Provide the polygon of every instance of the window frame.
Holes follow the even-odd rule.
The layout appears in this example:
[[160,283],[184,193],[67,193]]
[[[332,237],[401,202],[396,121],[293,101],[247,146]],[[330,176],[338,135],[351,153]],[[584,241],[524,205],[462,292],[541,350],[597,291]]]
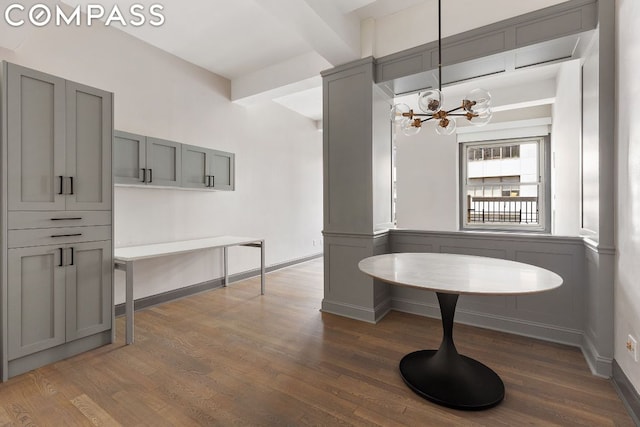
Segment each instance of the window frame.
[[[551,233],[551,198],[550,135],[542,136],[474,141],[459,142],[459,183],[458,187],[459,197],[459,229],[463,231],[487,231],[521,233]],[[469,162],[467,148],[482,147],[490,145],[494,148],[519,144],[534,142],[538,147],[538,213],[539,224],[535,225],[501,223],[497,224],[486,223],[470,224],[466,222],[468,209],[466,196],[468,188],[467,167]]]

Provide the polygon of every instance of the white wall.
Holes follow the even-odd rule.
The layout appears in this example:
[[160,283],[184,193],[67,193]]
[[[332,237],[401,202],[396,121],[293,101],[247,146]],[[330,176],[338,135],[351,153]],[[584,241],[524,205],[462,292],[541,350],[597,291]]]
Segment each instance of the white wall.
[[638,78],[638,67],[640,67],[640,3],[636,0],[616,0],[616,18],[617,120],[616,132],[617,152],[617,201],[616,224],[617,257],[615,287],[615,359],[635,387],[640,393],[640,363],[634,363],[627,353],[624,344],[627,338],[627,334],[632,333],[636,339],[640,338],[640,268],[640,191],[640,125],[636,113],[640,107],[640,82]]
[[406,136],[398,131],[396,135],[396,173],[397,191],[396,214],[398,228],[417,229],[435,231],[454,231],[458,229],[458,147],[455,134],[450,136],[441,136],[436,134],[432,123],[422,125],[425,126],[417,136]]
[[581,186],[580,167],[581,139],[581,68],[579,59],[562,63],[557,76],[556,83],[556,101],[553,105],[553,118],[551,136],[552,228],[552,234],[575,236],[580,234],[580,221]]
[[583,118],[582,132],[583,136],[582,147],[582,211],[581,226],[583,233],[591,235],[594,240],[599,239],[600,205],[600,166],[599,143],[600,128],[599,117],[599,55],[599,33],[596,32],[584,60],[582,75],[583,87],[583,106],[582,110]]
[[[172,56],[117,30],[99,26],[70,28],[46,27],[33,32],[14,52],[0,49],[0,58],[49,73],[114,92],[115,128],[236,153],[236,192],[213,192],[115,187],[115,246],[121,246],[229,234],[264,237],[266,241],[266,264],[270,265],[293,260],[321,252],[322,206],[322,140],[313,122],[274,103],[245,108],[230,103],[230,81]],[[215,250],[210,253],[172,257],[141,262],[137,265],[135,298],[141,297],[212,279],[221,275],[220,253]],[[259,266],[259,251],[249,248],[231,248],[230,253],[230,270],[232,274]],[[123,302],[123,274],[117,272],[116,302]]]

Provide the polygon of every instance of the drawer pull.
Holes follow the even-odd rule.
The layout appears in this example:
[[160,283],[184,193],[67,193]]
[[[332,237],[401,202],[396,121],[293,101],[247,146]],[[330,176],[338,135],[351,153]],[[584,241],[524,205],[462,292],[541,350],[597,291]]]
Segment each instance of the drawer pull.
[[72,217],[68,218],[51,218],[51,221],[58,221],[77,220],[81,220],[84,218],[80,217]]
[[70,234],[56,235],[52,235],[49,237],[54,238],[73,237],[82,236],[82,233],[78,233],[74,234]]

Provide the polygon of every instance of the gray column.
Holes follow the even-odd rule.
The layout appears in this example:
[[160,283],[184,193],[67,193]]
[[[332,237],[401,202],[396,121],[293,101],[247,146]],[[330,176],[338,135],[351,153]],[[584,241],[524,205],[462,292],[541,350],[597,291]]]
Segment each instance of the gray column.
[[323,72],[323,89],[324,115],[323,119],[324,203],[325,294],[322,306],[323,311],[372,322],[382,317],[389,309],[389,295],[387,285],[376,282],[359,271],[357,265],[360,260],[372,255],[387,252],[387,231],[392,225],[392,144],[389,114],[393,94],[381,86],[376,85],[374,79],[375,62],[373,58],[366,58]]
[[[615,88],[615,7],[613,2],[598,1],[598,32],[596,41],[588,59],[597,61],[597,72],[586,73],[588,66],[595,68],[590,63],[585,64],[583,87],[589,88],[596,93],[597,105],[594,118],[593,106],[583,105],[583,109],[591,109],[591,114],[588,118],[595,121],[588,128],[592,135],[584,135],[585,141],[590,141],[590,156],[597,152],[597,202],[585,207],[590,209],[594,224],[597,228],[592,239],[586,241],[587,280],[585,284],[586,303],[585,330],[583,349],[588,362],[594,371],[606,377],[612,375],[612,362],[614,355],[614,298],[615,264],[615,231],[614,227],[615,209],[614,187],[615,167],[614,132]],[[583,168],[590,166],[586,163]]]

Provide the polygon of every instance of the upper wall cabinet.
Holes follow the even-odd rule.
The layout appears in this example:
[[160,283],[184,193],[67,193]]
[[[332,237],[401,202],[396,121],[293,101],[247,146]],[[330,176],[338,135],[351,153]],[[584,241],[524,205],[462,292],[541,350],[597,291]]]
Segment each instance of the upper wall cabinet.
[[7,99],[7,122],[12,125],[7,127],[8,153],[8,178],[10,183],[8,194],[8,210],[111,210],[111,178],[112,94],[101,90],[82,85],[13,64],[6,63]]
[[234,154],[201,147],[183,144],[182,147],[182,183],[183,187],[223,190],[234,190]]
[[192,188],[208,188],[212,187],[211,178],[212,150],[206,148],[183,144],[182,147],[182,186]]
[[231,153],[213,150],[213,157],[211,174],[212,176],[212,188],[220,190],[235,190],[235,155]]
[[146,183],[161,186],[181,186],[182,151],[180,143],[150,137],[146,137],[146,164],[148,176]]
[[114,131],[114,178],[116,183],[123,184],[169,186],[215,190],[235,190],[235,155],[231,153],[144,136],[121,131]]
[[141,184],[146,183],[146,137],[121,131],[114,131],[114,136],[113,140],[114,148],[114,182],[121,184]]
[[182,151],[179,143],[120,131],[114,131],[114,179],[116,183],[144,185],[149,184],[161,186],[181,186]]

